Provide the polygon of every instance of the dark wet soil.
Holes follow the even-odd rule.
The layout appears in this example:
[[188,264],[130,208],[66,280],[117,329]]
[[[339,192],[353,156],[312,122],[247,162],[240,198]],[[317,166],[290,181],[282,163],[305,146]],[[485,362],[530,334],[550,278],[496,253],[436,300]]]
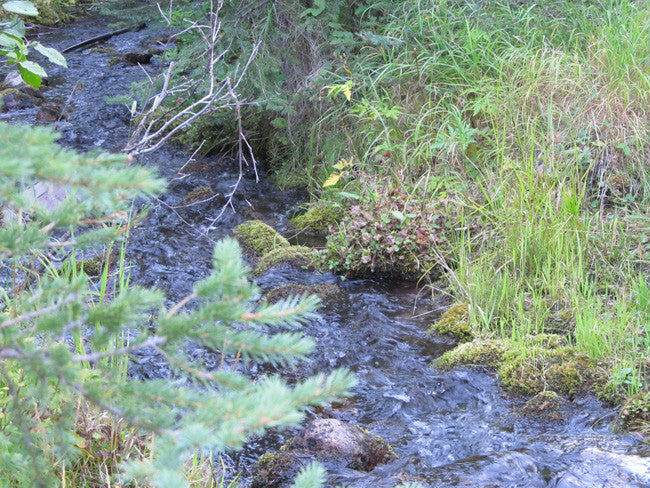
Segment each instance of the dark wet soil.
[[[477,370],[463,369],[443,373],[432,368],[429,363],[450,347],[425,333],[445,301],[419,292],[410,284],[366,280],[342,281],[334,275],[289,268],[273,269],[257,280],[264,291],[285,283],[336,283],[342,292],[326,300],[319,318],[306,325],[305,332],[315,338],[319,347],[310,360],[294,370],[280,372],[291,381],[344,366],[356,373],[359,383],[351,400],[328,410],[327,414],[360,425],[390,442],[400,458],[369,472],[341,469],[330,473],[329,487],[344,483],[352,487],[390,487],[404,481],[417,481],[429,487],[586,487],[650,487],[650,448],[632,436],[613,431],[607,421],[610,411],[590,396],[574,398],[568,419],[557,422],[525,418],[518,413],[525,399],[513,397],[502,390],[493,376]],[[211,157],[200,161],[192,175],[176,174],[189,158],[182,148],[169,145],[138,162],[155,166],[170,182],[168,191],[155,202],[145,222],[131,233],[128,250],[132,282],[164,289],[172,302],[189,292],[193,283],[208,273],[213,244],[244,219],[259,218],[282,231],[289,230],[287,213],[307,196],[300,192],[281,192],[263,177],[259,183],[248,173],[230,208],[214,226],[209,222],[222,208],[224,197],[236,180],[236,164],[227,157]],[[143,68],[152,76],[162,66],[156,56],[146,67],[111,63],[112,57],[147,50],[164,32],[151,28],[111,38],[101,49],[90,48],[68,54],[68,70],[48,66],[51,87],[44,93],[46,100],[63,106],[67,117],[52,123],[61,134],[61,144],[81,150],[121,150],[128,136],[130,115],[127,105],[107,103],[107,98],[128,95],[130,85],[144,77]],[[40,41],[60,49],[109,30],[110,18],[90,17],[63,29],[49,29]],[[274,433],[252,441],[242,453],[226,457],[242,473],[245,485],[251,465],[263,451],[277,449],[290,433]],[[159,356],[143,354],[134,360],[129,373],[140,378],[168,377],[171,373]],[[185,207],[179,203],[190,191],[208,185],[218,196],[207,202]],[[0,114],[0,119],[35,124],[38,107],[26,107]],[[188,344],[187,353],[202,360],[207,367],[219,368],[221,357]],[[239,365],[240,370],[254,376],[274,371],[267,365]]]

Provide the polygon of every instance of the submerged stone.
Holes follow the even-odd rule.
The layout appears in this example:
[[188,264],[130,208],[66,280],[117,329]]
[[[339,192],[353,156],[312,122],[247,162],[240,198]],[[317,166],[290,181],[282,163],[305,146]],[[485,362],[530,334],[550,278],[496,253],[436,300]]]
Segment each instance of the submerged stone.
[[187,195],[180,201],[179,205],[183,206],[185,205],[189,205],[210,199],[215,195],[214,190],[209,186],[202,186],[204,187],[199,187],[187,193]]
[[307,294],[313,294],[317,295],[322,299],[326,299],[340,292],[340,288],[336,285],[332,284],[302,285],[304,284],[286,284],[271,289],[270,291],[266,293],[265,298],[269,303],[274,303],[292,296]]

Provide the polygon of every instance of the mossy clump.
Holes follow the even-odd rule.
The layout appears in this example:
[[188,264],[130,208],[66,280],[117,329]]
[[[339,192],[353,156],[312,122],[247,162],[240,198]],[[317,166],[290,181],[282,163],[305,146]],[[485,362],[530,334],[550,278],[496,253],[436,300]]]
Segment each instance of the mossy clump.
[[107,45],[100,45],[98,46],[93,48],[89,51],[90,53],[111,54],[115,52],[116,51],[115,47]]
[[439,358],[435,361],[435,365],[440,368],[448,370],[458,366],[468,365],[483,366],[489,368],[496,368],[501,363],[502,359],[508,348],[507,342],[502,340],[490,339],[478,339],[471,342],[465,343],[458,346],[452,350],[446,352]]
[[100,276],[104,268],[104,255],[99,255],[92,258],[85,259],[79,263],[79,268],[88,276]]
[[261,455],[254,467],[250,488],[271,488],[280,486],[292,480],[302,463],[298,462],[294,453],[286,450],[282,450],[275,452],[267,452]]
[[265,254],[261,257],[255,270],[256,275],[262,274],[272,267],[279,264],[286,263],[298,267],[309,267],[320,268],[320,260],[317,252],[313,249],[303,246],[284,246],[273,249]]
[[538,347],[513,348],[506,353],[498,370],[498,374],[504,386],[511,390],[526,394],[533,395],[549,389],[568,395],[575,395],[586,382],[591,364],[587,356],[578,352],[574,347],[565,346],[554,349]]
[[472,329],[469,317],[469,308],[467,304],[463,303],[456,303],[444,312],[440,319],[431,326],[430,330],[443,334],[449,335],[461,342],[467,342],[473,339]]
[[387,463],[398,458],[398,457],[391,445],[380,436],[373,433],[357,425],[355,427],[365,434],[364,445],[362,450],[364,454],[359,456],[355,456],[351,462],[346,465],[350,468],[362,471],[370,471],[379,465]]
[[619,413],[619,416],[625,428],[631,430],[641,431],[646,433],[650,433],[650,392],[643,392],[632,397],[624,404]]
[[305,212],[292,218],[291,221],[292,225],[301,230],[316,232],[323,232],[329,230],[330,227],[336,225],[344,218],[345,214],[343,207],[337,204],[325,201],[321,201],[312,206]]
[[524,343],[531,346],[536,347],[540,347],[548,349],[556,349],[562,347],[567,346],[567,337],[559,334],[545,333],[530,335],[524,337]]
[[187,193],[186,195],[179,203],[180,206],[184,206],[189,205],[203,201],[207,200],[214,196],[215,194],[214,190],[209,186],[202,186],[204,187],[199,187]]
[[549,390],[539,393],[527,401],[522,410],[522,414],[536,418],[546,418],[552,420],[561,420],[564,416],[562,410],[563,403],[561,398],[555,391]]
[[268,225],[261,221],[257,220],[249,220],[236,227],[235,232],[235,236],[245,250],[252,253],[258,257],[264,256],[275,249],[291,247],[289,241]]
[[286,284],[274,288],[265,294],[265,299],[270,303],[274,303],[292,296],[308,294],[314,294],[318,296],[322,299],[326,299],[340,292],[340,288],[333,284],[320,284],[314,285],[292,284]]

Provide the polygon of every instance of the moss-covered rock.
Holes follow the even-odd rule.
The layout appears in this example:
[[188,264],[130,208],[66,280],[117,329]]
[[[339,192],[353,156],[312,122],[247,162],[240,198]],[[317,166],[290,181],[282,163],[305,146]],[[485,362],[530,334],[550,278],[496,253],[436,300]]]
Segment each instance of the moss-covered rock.
[[313,249],[303,246],[284,246],[273,249],[265,254],[261,257],[255,270],[256,275],[262,274],[272,267],[283,263],[298,267],[309,267],[320,268],[320,261],[318,253]]
[[305,212],[292,218],[291,223],[297,228],[309,232],[325,233],[331,226],[336,225],[344,218],[345,214],[344,210],[340,205],[325,201],[321,201],[310,207]]
[[463,303],[458,303],[453,305],[442,315],[440,319],[431,326],[430,330],[443,334],[449,335],[462,342],[467,342],[473,339],[472,329],[469,317],[469,309],[467,304]]
[[569,395],[574,395],[582,388],[586,381],[591,363],[587,356],[578,352],[576,348],[566,346],[553,349],[538,347],[513,348],[504,355],[498,373],[503,385],[507,388],[521,393],[534,395],[547,389],[551,389]]
[[497,368],[508,348],[507,342],[502,340],[486,339],[478,339],[471,342],[461,344],[452,350],[445,352],[441,357],[436,360],[435,365],[440,368],[445,369],[451,369],[458,366],[469,365],[483,366],[489,368]]
[[209,186],[203,186],[194,189],[187,193],[185,197],[180,201],[179,205],[183,206],[188,205],[207,200],[214,196],[215,194],[214,190]]
[[568,346],[567,337],[559,334],[547,333],[543,333],[539,334],[525,336],[523,340],[524,344],[535,347],[540,347],[550,349],[556,349],[561,347]]
[[278,487],[290,482],[295,476],[303,463],[297,458],[295,453],[284,450],[276,452],[268,452],[263,454],[259,459],[253,468],[251,484],[251,488],[273,488]]
[[316,419],[309,423],[301,433],[292,440],[292,449],[297,449],[315,453],[319,459],[343,462],[349,468],[364,471],[370,471],[379,465],[397,458],[396,454],[388,443],[384,439],[361,428],[336,419]]
[[300,433],[291,439],[276,452],[263,454],[253,468],[251,488],[275,488],[289,486],[300,468],[314,460],[362,471],[370,471],[379,465],[398,458],[389,444],[379,436],[371,433],[360,427],[335,419],[314,419]]
[[537,419],[544,418],[551,420],[560,420],[566,416],[562,398],[554,391],[543,391],[531,398],[522,409],[523,414]]
[[274,288],[267,292],[264,298],[270,303],[274,303],[292,296],[307,294],[314,294],[318,296],[322,299],[326,299],[339,293],[340,289],[337,285],[331,284],[306,285],[300,284],[286,284]]
[[261,221],[257,220],[251,220],[243,223],[236,227],[235,232],[235,236],[245,250],[254,254],[255,256],[260,257],[275,249],[281,248],[290,247],[288,240],[268,225]]

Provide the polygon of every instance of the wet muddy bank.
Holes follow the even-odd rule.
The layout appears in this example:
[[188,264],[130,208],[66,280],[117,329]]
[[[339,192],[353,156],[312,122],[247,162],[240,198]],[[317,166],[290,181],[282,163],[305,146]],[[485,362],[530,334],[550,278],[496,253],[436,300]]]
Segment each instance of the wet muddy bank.
[[[344,483],[353,487],[391,487],[402,481],[417,481],[431,487],[650,487],[650,449],[632,436],[618,433],[608,424],[611,412],[589,395],[573,399],[568,417],[558,422],[525,417],[520,412],[526,399],[506,394],[492,375],[467,367],[444,373],[431,367],[431,362],[451,346],[432,337],[426,330],[448,303],[445,298],[420,293],[412,284],[364,280],[343,281],[332,273],[320,273],[292,267],[272,268],[257,280],[263,293],[277,286],[291,283],[336,285],[341,290],[325,298],[319,317],[303,329],[319,343],[312,359],[289,371],[279,371],[262,364],[239,364],[238,369],[252,376],[277,372],[292,381],[340,367],[350,368],[360,381],[353,397],[322,412],[309,412],[307,417],[328,416],[357,424],[388,441],[399,457],[368,472],[341,467],[331,473],[329,487]],[[208,274],[214,243],[246,219],[260,219],[281,231],[288,231],[290,211],[307,197],[301,191],[281,192],[263,176],[258,184],[252,171],[247,172],[230,208],[217,223],[209,222],[222,208],[225,196],[237,180],[236,166],[231,158],[214,156],[197,161],[192,170],[179,171],[190,157],[181,148],[169,145],[138,162],[156,167],[170,182],[167,192],[154,201],[146,220],[131,232],[127,253],[133,284],[160,287],[174,303],[187,294],[193,283]],[[128,94],[129,86],[144,77],[143,68],[152,76],[161,66],[158,59],[143,67],[111,61],[130,52],[148,49],[162,32],[152,29],[122,34],[106,41],[103,49],[90,48],[68,54],[69,70],[49,66],[49,88],[43,92],[46,102],[64,105],[67,116],[52,123],[61,134],[61,144],[80,150],[120,150],[128,137],[130,114],[126,105],[108,103],[106,99]],[[41,41],[59,49],[107,31],[107,19],[92,16],[66,28],[50,30]],[[235,469],[242,471],[245,487],[251,466],[264,451],[277,449],[296,432],[274,433],[251,442],[243,452],[227,456]],[[140,378],[170,377],[170,371],[158,355],[141,354],[131,363],[130,374]],[[187,353],[214,370],[222,365],[218,351],[206,351],[187,345]],[[40,107],[27,107],[0,114],[0,119],[33,124]],[[182,202],[194,189],[209,187],[216,197],[190,206]]]

